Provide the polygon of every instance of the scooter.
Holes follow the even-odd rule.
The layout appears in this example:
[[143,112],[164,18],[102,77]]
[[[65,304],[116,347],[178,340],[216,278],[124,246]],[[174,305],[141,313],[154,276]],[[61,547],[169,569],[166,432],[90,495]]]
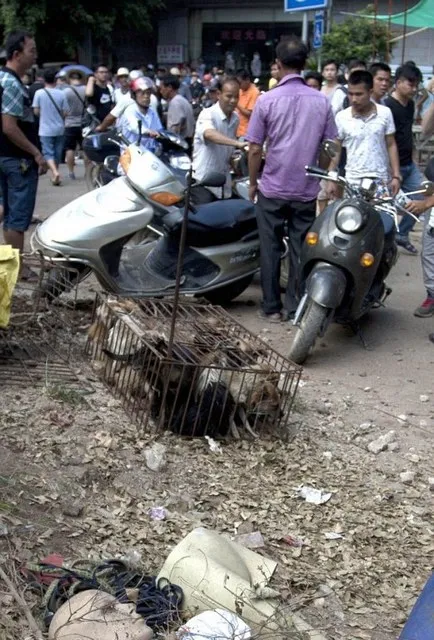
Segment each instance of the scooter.
[[[126,175],[118,178],[101,188],[85,194],[59,210],[37,227],[31,239],[32,248],[58,263],[47,278],[46,293],[53,297],[59,295],[93,272],[103,288],[114,293],[136,297],[169,296],[174,292],[179,242],[184,208],[185,186],[164,163],[162,159],[136,145],[131,145],[121,154],[120,162]],[[254,205],[248,201],[231,199],[219,201],[189,209],[186,244],[180,290],[182,294],[205,297],[213,303],[223,304],[238,296],[248,287],[259,268],[259,242]],[[201,182],[202,186],[223,187],[226,177],[221,174],[211,174]],[[157,236],[141,239],[141,233],[155,230]],[[71,266],[76,270],[72,277]]]
[[[119,165],[119,158],[121,154],[129,145],[128,141],[120,134],[114,130],[90,134],[83,140],[83,149],[90,162],[86,170],[86,182],[89,190],[102,187],[120,175],[122,175],[122,171]],[[187,153],[188,149],[188,144],[182,137],[169,131],[161,130],[156,140],[157,144],[155,153],[184,183],[186,174],[191,165],[191,161]]]
[[356,187],[337,173],[324,171],[317,167],[305,167],[309,175],[338,183],[344,188],[344,197],[331,203],[315,221],[306,236],[301,255],[300,274],[300,291],[304,291],[293,321],[298,328],[288,356],[299,365],[306,360],[318,337],[323,336],[332,320],[350,326],[360,335],[359,320],[371,309],[382,305],[392,290],[385,285],[385,280],[397,259],[397,246],[395,240],[397,225],[397,210],[407,213],[402,205],[408,196],[434,193],[432,182],[423,182],[420,190],[392,197],[378,197],[378,181],[371,177],[364,177]]

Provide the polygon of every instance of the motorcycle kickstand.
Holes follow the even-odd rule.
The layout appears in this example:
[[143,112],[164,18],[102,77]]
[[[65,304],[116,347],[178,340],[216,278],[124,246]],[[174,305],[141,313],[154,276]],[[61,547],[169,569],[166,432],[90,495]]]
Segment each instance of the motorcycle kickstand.
[[349,323],[349,325],[354,334],[358,336],[361,343],[364,349],[369,350],[369,346],[365,339],[359,322],[354,321]]

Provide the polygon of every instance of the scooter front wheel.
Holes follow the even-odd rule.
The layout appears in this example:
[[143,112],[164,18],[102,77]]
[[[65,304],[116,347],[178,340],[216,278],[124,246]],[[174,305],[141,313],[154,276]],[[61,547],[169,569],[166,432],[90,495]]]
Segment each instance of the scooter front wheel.
[[327,319],[330,309],[322,306],[311,299],[308,303],[307,308],[304,314],[290,349],[289,356],[295,363],[300,364],[304,363],[315,344],[316,339],[320,334],[322,328]]
[[101,188],[104,184],[102,178],[102,171],[103,167],[101,164],[97,164],[93,162],[89,162],[86,166],[85,174],[85,178],[86,184],[88,191],[93,191],[94,189]]

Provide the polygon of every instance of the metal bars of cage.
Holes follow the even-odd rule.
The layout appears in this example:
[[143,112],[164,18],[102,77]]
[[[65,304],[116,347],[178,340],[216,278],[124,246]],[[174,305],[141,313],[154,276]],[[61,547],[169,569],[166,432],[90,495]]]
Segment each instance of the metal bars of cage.
[[120,398],[125,409],[135,422],[148,431],[170,430],[181,435],[196,436],[225,436],[231,433],[237,438],[244,431],[253,436],[265,430],[285,429],[301,375],[301,368],[280,355],[238,323],[220,308],[192,303],[178,304],[178,327],[170,349],[173,307],[171,301],[136,301],[117,298],[113,296],[98,296],[96,302],[86,350],[94,369],[116,397]]

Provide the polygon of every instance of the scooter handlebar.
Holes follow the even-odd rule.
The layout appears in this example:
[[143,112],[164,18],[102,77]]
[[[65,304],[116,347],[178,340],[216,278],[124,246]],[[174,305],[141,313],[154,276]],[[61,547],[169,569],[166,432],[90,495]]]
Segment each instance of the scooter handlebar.
[[328,171],[314,166],[305,166],[306,173],[313,174],[325,177],[329,177]]

